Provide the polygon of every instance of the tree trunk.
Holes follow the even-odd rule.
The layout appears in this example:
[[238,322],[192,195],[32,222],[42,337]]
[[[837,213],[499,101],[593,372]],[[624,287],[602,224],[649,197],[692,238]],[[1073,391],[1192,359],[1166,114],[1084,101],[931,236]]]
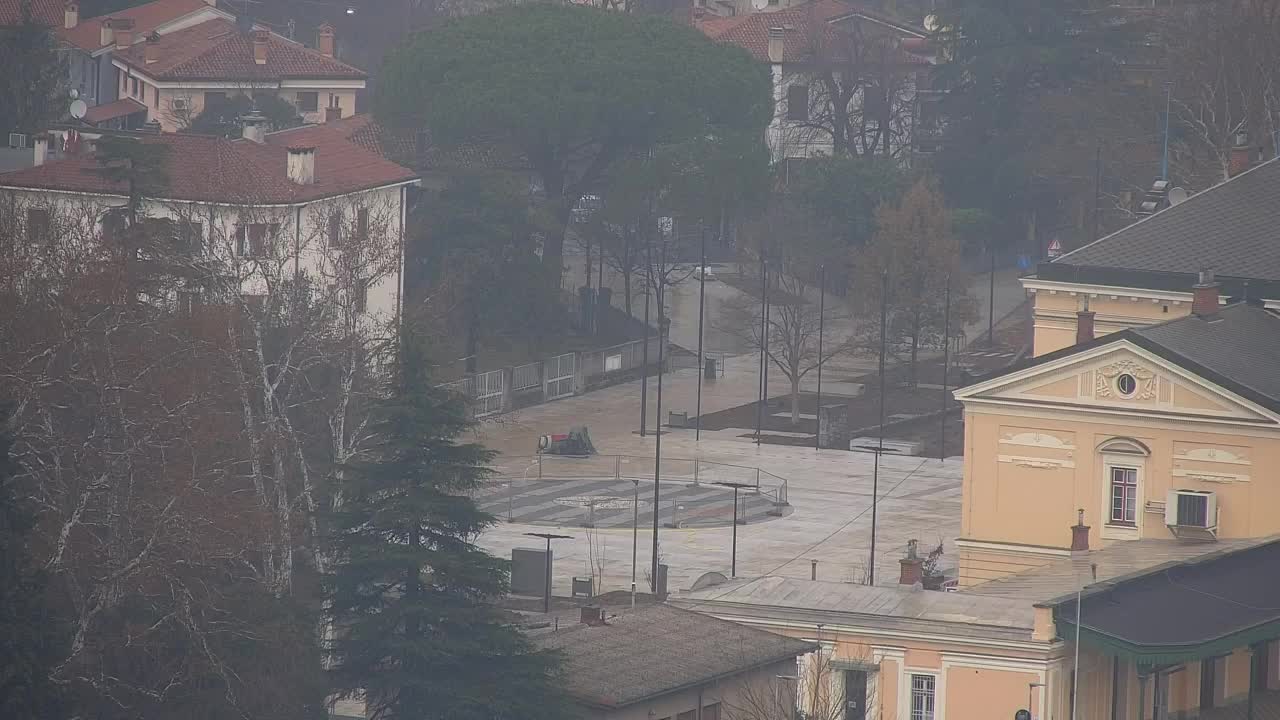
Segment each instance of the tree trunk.
[[794,427],[799,424],[799,402],[800,390],[799,373],[793,373],[791,380],[791,423]]

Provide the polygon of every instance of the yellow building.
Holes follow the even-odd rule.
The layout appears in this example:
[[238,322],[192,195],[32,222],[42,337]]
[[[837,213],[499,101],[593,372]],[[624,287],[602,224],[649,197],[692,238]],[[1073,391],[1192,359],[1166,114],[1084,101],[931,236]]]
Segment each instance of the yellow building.
[[1249,298],[1262,300],[1267,307],[1280,309],[1280,252],[1276,252],[1274,206],[1280,182],[1280,161],[1271,160],[1094,242],[1038,267],[1037,274],[1021,279],[1032,300],[1035,356],[1056,351],[1076,343],[1078,313],[1082,310],[1093,312],[1094,334],[1101,335],[1128,328],[1147,326],[1190,314],[1193,287],[1201,270],[1213,272],[1222,287],[1222,300]]
[[1280,316],[1254,303],[1221,304],[1218,285],[1207,273],[1186,294],[1190,315],[1088,338],[1091,316],[1083,314],[1083,342],[1048,352],[956,392],[965,410],[965,464],[957,593],[920,590],[920,558],[908,552],[898,587],[872,587],[771,577],[726,582],[673,600],[685,607],[821,644],[822,651],[804,657],[795,675],[806,683],[800,703],[809,715],[829,720],[989,720],[1028,710],[1031,720],[1143,720],[1280,717],[1280,487],[1271,478],[1280,461]]

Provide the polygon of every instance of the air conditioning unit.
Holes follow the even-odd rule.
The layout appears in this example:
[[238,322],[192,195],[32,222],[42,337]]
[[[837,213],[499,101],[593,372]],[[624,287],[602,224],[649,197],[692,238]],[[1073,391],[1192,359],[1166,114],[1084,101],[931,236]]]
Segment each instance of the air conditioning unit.
[[1186,529],[1209,531],[1216,531],[1218,524],[1218,504],[1216,495],[1213,491],[1190,490],[1172,490],[1168,492],[1165,508],[1165,523],[1172,529]]
[[18,149],[27,147],[27,135],[22,133],[14,133],[10,132],[8,136],[8,146],[11,148],[18,148]]
[[171,108],[175,111],[187,111],[189,108],[189,101],[185,98],[173,98],[171,101]]

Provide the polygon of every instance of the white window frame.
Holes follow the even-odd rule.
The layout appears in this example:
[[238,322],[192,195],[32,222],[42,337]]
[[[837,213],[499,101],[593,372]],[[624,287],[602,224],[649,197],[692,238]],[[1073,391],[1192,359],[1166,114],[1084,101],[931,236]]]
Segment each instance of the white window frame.
[[[1100,479],[1102,501],[1099,516],[1102,520],[1100,535],[1103,539],[1122,540],[1135,540],[1141,538],[1144,521],[1146,499],[1145,474],[1146,461],[1150,452],[1142,443],[1126,438],[1111,438],[1097,447],[1101,458],[1102,471]],[[1111,514],[1112,504],[1112,469],[1132,470],[1135,475],[1135,496],[1133,525],[1113,523]]]
[[[914,669],[907,668],[905,673],[906,677],[906,694],[907,698],[906,715],[907,720],[941,720],[941,692],[942,686],[939,672]],[[923,715],[916,716],[915,701],[916,693],[915,682],[917,677],[922,678],[928,678],[932,681],[930,690],[931,696],[931,707],[927,716]]]

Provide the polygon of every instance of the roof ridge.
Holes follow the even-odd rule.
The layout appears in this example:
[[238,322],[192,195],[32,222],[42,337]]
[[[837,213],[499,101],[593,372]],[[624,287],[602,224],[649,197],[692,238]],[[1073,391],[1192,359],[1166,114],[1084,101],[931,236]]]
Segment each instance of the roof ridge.
[[1051,261],[1051,263],[1058,263],[1072,256],[1153,219],[1161,216],[1175,208],[1184,207],[1198,198],[1204,197],[1257,170],[1277,161],[1280,157],[1276,157],[1259,163],[1236,175],[1224,181],[1190,196],[1185,200],[1175,205],[1171,205],[1137,221],[1071,251]]

